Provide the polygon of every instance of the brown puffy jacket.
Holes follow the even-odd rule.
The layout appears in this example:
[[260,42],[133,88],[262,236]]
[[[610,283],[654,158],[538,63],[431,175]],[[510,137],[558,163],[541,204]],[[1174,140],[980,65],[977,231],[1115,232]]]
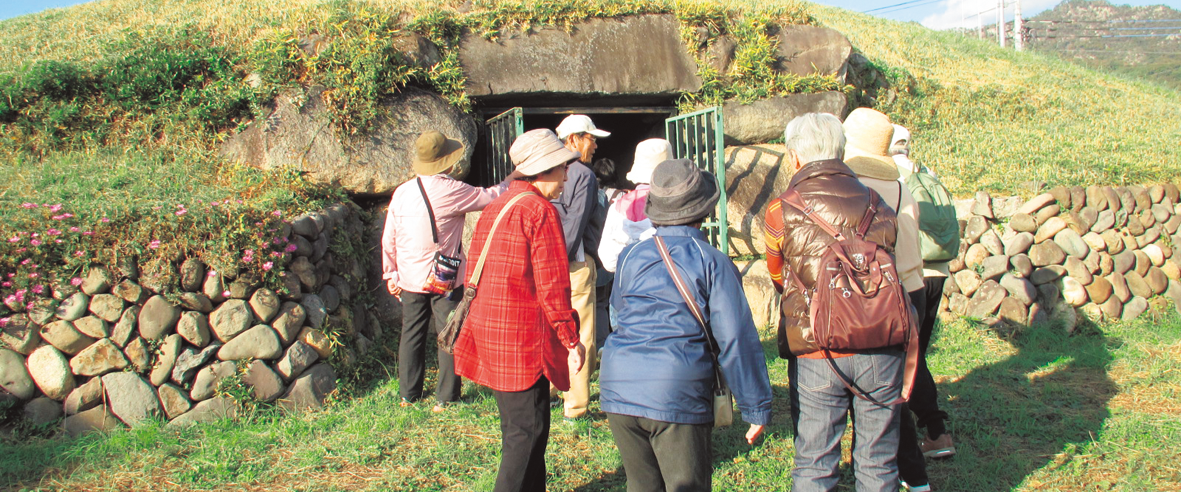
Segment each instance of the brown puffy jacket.
[[[784,234],[781,250],[784,261],[784,287],[781,299],[781,319],[778,336],[778,346],[781,357],[798,356],[818,351],[810,326],[809,310],[802,294],[793,282],[787,280],[787,272],[797,275],[803,284],[810,289],[815,283],[820,258],[834,239],[802,213],[791,206],[782,203]],[[788,187],[799,192],[806,203],[813,207],[817,214],[838,228],[847,236],[852,237],[869,204],[869,190],[843,162],[834,159],[807,163],[793,177]],[[896,238],[897,223],[895,211],[880,197],[872,223],[864,238],[877,244],[893,254]]]

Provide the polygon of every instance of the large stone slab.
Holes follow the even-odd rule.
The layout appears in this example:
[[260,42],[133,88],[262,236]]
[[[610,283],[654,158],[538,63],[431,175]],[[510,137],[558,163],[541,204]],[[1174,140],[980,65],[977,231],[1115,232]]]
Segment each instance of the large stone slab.
[[183,343],[179,334],[172,334],[165,338],[159,349],[159,355],[150,373],[150,381],[154,386],[158,386],[168,381],[172,373]]
[[148,419],[162,414],[162,409],[155,388],[147,381],[137,374],[128,372],[106,374],[102,379],[111,412],[127,425],[133,426]]
[[309,345],[301,341],[296,341],[287,350],[282,358],[276,363],[275,368],[278,374],[282,377],[285,382],[289,382],[300,375],[305,370],[321,358],[319,353]]
[[[244,131],[231,137],[221,148],[222,156],[263,169],[293,168],[302,170],[311,181],[343,189],[352,193],[372,196],[389,195],[396,186],[414,176],[411,167],[415,139],[426,130],[437,130],[464,143],[468,158],[461,160],[460,177],[466,175],[468,163],[478,135],[475,121],[436,94],[410,87],[403,88],[399,94],[382,102],[383,107],[366,137],[343,142],[338,135],[342,132],[332,121],[332,117],[322,96],[324,87],[314,86],[305,91],[299,88],[279,94],[265,119],[253,123]],[[204,293],[216,303],[226,289],[218,290],[216,284],[223,281],[216,275],[207,279],[203,287]]]
[[91,313],[105,321],[113,323],[119,320],[122,314],[124,306],[124,300],[112,294],[98,294],[91,298],[88,308]]
[[783,138],[784,129],[789,121],[800,115],[811,112],[828,113],[843,117],[847,103],[847,99],[844,93],[833,91],[818,93],[777,96],[746,103],[736,100],[727,100],[723,106],[725,145],[753,145]]
[[777,70],[801,76],[817,74],[824,75],[834,75],[840,80],[844,79],[849,58],[852,53],[851,42],[841,33],[833,29],[806,25],[789,25],[781,28],[778,34],[778,60],[776,66]]
[[983,318],[991,315],[996,312],[1002,300],[1006,298],[1007,291],[996,282],[990,280],[984,282],[972,298],[967,307],[967,315],[977,318]]
[[701,86],[696,62],[687,51],[680,34],[680,25],[674,15],[635,15],[616,19],[594,19],[576,24],[571,32],[549,26],[529,33],[505,32],[496,40],[485,39],[478,33],[467,33],[461,39],[459,57],[467,83],[465,87],[469,95],[487,100],[500,96],[563,94],[599,94],[674,97],[684,92],[696,92]]
[[182,314],[177,326],[177,333],[190,344],[196,347],[204,347],[208,345],[212,339],[212,337],[207,316],[201,313],[192,311],[187,311]]
[[189,411],[192,406],[192,402],[188,398],[184,391],[173,384],[165,383],[157,389],[158,398],[160,399],[163,410],[168,419],[174,419]]

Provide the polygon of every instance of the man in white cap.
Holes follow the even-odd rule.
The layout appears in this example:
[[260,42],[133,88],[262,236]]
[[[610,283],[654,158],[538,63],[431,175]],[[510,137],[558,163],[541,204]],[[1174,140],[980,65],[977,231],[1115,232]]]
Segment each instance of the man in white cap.
[[604,212],[597,199],[598,184],[593,171],[588,167],[597,148],[597,139],[609,136],[609,132],[598,129],[587,115],[570,115],[556,128],[556,134],[569,150],[579,153],[581,157],[568,167],[564,192],[553,203],[561,216],[567,249],[571,290],[571,305],[578,311],[580,319],[580,340],[587,349],[588,360],[578,372],[571,374],[570,390],[564,393],[564,416],[569,420],[587,415],[590,394],[590,376],[595,369],[595,333],[596,269],[595,258],[602,233]]

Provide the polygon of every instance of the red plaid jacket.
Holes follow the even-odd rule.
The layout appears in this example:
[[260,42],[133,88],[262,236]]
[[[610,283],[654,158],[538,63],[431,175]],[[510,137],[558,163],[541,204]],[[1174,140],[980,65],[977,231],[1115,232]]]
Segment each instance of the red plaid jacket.
[[484,210],[473,235],[466,277],[471,277],[494,221],[507,202],[518,194],[531,191],[537,195],[524,197],[509,209],[499,225],[485,261],[476,296],[454,349],[456,374],[497,391],[522,391],[529,388],[544,374],[554,386],[561,390],[569,389],[568,353],[578,340],[578,318],[570,303],[571,293],[566,250],[561,221],[557,210],[529,183],[515,180],[507,190]]

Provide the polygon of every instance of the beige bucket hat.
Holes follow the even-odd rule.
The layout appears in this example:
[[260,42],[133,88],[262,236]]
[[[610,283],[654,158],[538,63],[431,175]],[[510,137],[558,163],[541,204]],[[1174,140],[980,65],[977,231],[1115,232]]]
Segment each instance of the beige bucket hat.
[[412,163],[412,168],[416,174],[423,176],[429,176],[441,173],[451,168],[463,158],[465,153],[463,144],[456,140],[448,138],[440,132],[431,130],[423,133],[418,137],[415,143],[415,153]]
[[509,156],[514,165],[516,170],[527,176],[535,176],[555,167],[580,158],[581,154],[575,151],[569,150],[550,129],[536,129],[527,132],[517,137],[509,148]]
[[894,127],[885,114],[869,108],[857,108],[847,116],[843,125],[846,138],[845,162],[858,176],[886,180],[897,180],[900,176],[897,166],[888,153],[894,131]]

